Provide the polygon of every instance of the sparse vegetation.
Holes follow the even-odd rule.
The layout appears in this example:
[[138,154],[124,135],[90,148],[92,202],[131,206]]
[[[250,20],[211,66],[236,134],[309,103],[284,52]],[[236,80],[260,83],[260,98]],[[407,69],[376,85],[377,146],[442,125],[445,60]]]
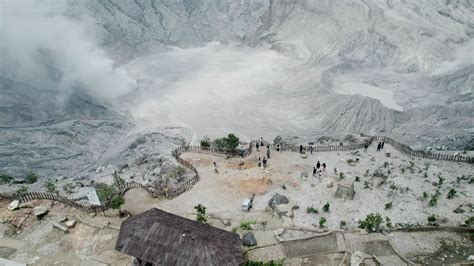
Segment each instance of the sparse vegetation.
[[18,194],[22,195],[27,193],[28,191],[28,187],[24,186],[22,186],[15,192]]
[[241,222],[239,227],[243,230],[252,230],[252,225],[257,223],[255,222],[257,221],[244,221],[246,222]]
[[201,139],[200,144],[201,148],[206,149],[210,148],[211,144],[210,138],[206,136],[204,136],[202,140]]
[[62,187],[65,192],[68,193],[72,193],[74,188],[74,185],[71,183],[66,183],[66,184],[62,186],[64,187]]
[[95,186],[96,192],[102,204],[103,203],[110,202],[116,192],[114,187],[109,185],[105,183],[97,183]]
[[312,214],[317,214],[319,213],[318,209],[317,209],[312,206],[311,207],[307,207],[307,213],[309,214],[314,213]]
[[440,189],[436,190],[435,194],[432,195],[430,199],[429,204],[431,206],[436,206],[438,202],[438,199],[440,194],[439,190]]
[[37,182],[38,176],[33,172],[29,172],[26,177],[26,183],[31,184]]
[[389,164],[387,161],[384,161],[383,167],[386,168],[390,165]]
[[474,216],[472,216],[466,220],[465,221],[466,226],[470,227],[474,227]]
[[450,188],[447,195],[447,198],[450,199],[454,198],[457,194],[457,192],[455,188]]
[[392,208],[393,202],[390,202],[385,204],[385,209],[387,210]]
[[0,174],[0,183],[7,183],[13,180],[13,177],[9,175],[1,173]]
[[380,230],[383,222],[383,219],[381,215],[377,213],[372,213],[368,215],[367,215],[365,219],[366,220],[360,220],[358,221],[359,225],[359,228],[365,229],[369,232],[375,232]]
[[323,206],[322,210],[323,208],[323,212],[324,212],[328,213],[330,210],[330,205],[328,202]]
[[321,217],[319,221],[319,224],[320,228],[323,228],[326,222],[327,222],[326,218],[322,217]]
[[118,171],[114,171],[113,175],[114,179],[114,182],[115,186],[119,186],[124,184],[125,182],[123,178],[116,172]]
[[340,179],[344,179],[345,177],[344,173],[342,172],[340,172],[339,175]]
[[423,192],[423,198],[426,199],[428,198],[428,193],[427,192]]
[[445,180],[445,178],[440,175],[438,177],[438,187],[441,187]]
[[194,210],[195,209],[197,213],[196,214],[196,219],[198,222],[205,223],[207,222],[206,209],[207,209],[204,205],[200,204],[194,206]]
[[56,189],[56,185],[50,180],[48,180],[43,183],[43,187],[48,191],[46,192],[53,193],[57,193]]

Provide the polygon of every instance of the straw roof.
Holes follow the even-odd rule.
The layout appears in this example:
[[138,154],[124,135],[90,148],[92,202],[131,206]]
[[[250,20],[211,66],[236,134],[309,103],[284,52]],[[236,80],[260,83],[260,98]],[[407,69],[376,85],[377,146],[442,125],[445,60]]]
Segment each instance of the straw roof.
[[122,223],[115,249],[119,251],[142,260],[144,264],[146,262],[156,265],[239,265],[244,262],[241,247],[241,241],[239,235],[188,219],[154,208],[134,216],[130,217]]

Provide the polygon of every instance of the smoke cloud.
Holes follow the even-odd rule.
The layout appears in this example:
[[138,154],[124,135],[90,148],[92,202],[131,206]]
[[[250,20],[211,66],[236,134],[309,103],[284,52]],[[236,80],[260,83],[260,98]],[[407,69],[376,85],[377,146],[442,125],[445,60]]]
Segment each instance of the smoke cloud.
[[52,1],[13,0],[1,2],[0,37],[1,75],[6,75],[16,80],[32,83],[32,87],[45,87],[54,84],[59,90],[67,92],[74,88],[83,88],[92,96],[102,99],[108,99],[127,94],[135,85],[135,81],[122,70],[114,68],[113,62],[96,43],[93,37],[94,30],[91,23],[87,23],[83,20],[74,20],[64,15],[67,1]]

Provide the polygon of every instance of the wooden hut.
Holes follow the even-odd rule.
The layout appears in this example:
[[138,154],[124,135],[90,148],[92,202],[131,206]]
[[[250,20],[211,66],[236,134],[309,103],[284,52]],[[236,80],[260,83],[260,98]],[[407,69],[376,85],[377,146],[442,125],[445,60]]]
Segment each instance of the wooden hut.
[[135,257],[140,265],[241,265],[244,261],[241,246],[241,241],[239,235],[188,219],[154,208],[134,216],[130,217],[122,223],[115,249],[128,255]]

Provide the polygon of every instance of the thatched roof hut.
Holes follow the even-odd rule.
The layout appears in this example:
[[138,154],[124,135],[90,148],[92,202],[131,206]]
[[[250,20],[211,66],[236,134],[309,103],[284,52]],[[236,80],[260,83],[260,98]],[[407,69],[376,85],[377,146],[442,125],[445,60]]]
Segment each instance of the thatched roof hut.
[[126,254],[137,258],[141,265],[241,265],[244,261],[241,249],[241,241],[239,235],[188,219],[154,208],[134,216],[130,217],[122,223],[115,249]]

